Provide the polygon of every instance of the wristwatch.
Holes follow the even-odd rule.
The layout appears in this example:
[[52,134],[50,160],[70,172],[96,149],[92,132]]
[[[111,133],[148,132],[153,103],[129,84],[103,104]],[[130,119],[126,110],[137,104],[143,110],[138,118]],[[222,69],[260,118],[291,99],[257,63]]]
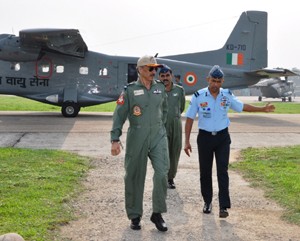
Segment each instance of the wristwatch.
[[113,144],[115,142],[119,142],[119,140],[111,140],[111,144]]

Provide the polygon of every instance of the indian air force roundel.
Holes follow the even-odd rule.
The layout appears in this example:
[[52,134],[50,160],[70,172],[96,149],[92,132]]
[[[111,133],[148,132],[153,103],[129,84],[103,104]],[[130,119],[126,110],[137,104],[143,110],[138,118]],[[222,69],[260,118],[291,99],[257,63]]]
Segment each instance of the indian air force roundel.
[[184,82],[189,86],[194,86],[197,82],[197,77],[195,73],[193,72],[187,72],[184,78]]

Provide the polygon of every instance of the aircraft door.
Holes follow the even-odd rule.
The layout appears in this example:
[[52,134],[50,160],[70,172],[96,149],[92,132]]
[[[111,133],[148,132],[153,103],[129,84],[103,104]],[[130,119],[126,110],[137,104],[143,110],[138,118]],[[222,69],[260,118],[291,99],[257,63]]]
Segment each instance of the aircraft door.
[[137,77],[136,64],[126,63],[121,62],[120,64],[119,62],[118,75],[118,84],[119,88],[122,88],[128,84],[132,82],[137,80]]
[[130,62],[127,66],[127,83],[130,83],[137,80],[138,76],[136,68],[137,65],[135,64],[130,64]]

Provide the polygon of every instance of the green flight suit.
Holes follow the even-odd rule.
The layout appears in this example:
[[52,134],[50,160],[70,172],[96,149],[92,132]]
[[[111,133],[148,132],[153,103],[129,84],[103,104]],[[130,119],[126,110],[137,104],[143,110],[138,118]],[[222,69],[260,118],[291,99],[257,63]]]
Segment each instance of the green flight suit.
[[147,159],[150,158],[154,170],[152,199],[153,205],[153,212],[158,213],[163,213],[167,211],[166,203],[167,185],[167,175],[169,168],[168,146],[165,126],[164,126],[167,116],[167,98],[164,85],[153,81],[150,90],[147,90],[145,86],[138,80],[128,85],[119,98],[117,102],[118,104],[114,112],[113,119],[113,126],[111,132],[111,140],[118,140],[122,133],[122,126],[128,117],[129,124],[126,143],[125,164],[125,205],[128,218],[131,219],[143,216],[143,202],[144,188],[147,166]]
[[178,164],[181,151],[182,147],[182,127],[181,114],[185,108],[185,93],[184,88],[176,84],[173,84],[171,90],[166,92],[168,97],[168,108],[167,121],[165,125],[167,133],[168,141],[169,153],[170,165],[170,169],[168,173],[168,180],[175,178],[177,171]]

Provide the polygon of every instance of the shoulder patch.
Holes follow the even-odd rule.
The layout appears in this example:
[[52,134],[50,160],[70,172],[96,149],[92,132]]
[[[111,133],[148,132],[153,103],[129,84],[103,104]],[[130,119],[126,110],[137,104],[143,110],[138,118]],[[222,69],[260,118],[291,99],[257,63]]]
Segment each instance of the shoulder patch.
[[124,100],[124,93],[123,90],[119,97],[116,103],[118,104],[116,105],[123,105],[125,101]]

